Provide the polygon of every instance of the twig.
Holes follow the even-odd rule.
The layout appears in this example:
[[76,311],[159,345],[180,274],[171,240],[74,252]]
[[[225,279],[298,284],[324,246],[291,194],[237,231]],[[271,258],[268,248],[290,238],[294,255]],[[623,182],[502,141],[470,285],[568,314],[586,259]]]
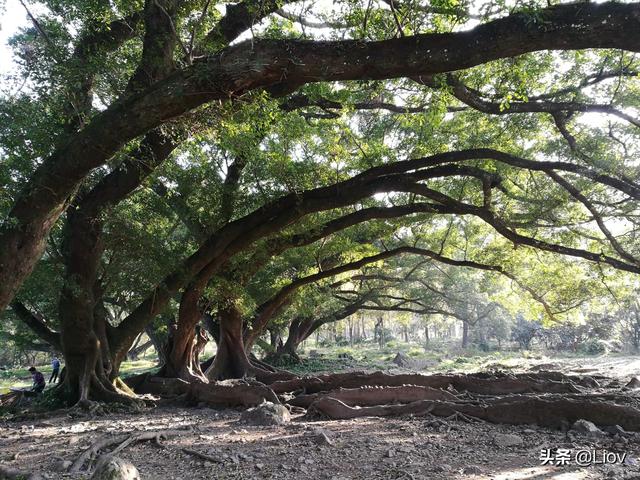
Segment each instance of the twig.
[[185,447],[181,450],[186,453],[197,457],[211,462],[222,464],[224,462],[223,461],[217,458],[210,455],[193,450]]

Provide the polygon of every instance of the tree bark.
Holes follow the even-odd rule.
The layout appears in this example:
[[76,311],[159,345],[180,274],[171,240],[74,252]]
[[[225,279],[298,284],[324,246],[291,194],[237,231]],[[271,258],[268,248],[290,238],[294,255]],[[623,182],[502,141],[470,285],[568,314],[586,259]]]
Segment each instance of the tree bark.
[[235,306],[231,304],[227,304],[219,310],[219,329],[220,335],[215,358],[213,364],[209,367],[205,373],[206,377],[211,381],[230,379],[238,379],[248,375],[254,370],[246,353],[243,338],[243,319],[241,314]]
[[194,381],[206,381],[204,375],[196,358],[200,354],[196,350],[196,328],[203,316],[199,304],[202,292],[201,285],[192,284],[185,291],[182,296],[178,316],[178,321],[172,344],[162,374],[166,376],[179,378],[189,382]]
[[461,347],[465,350],[468,346],[469,325],[467,321],[462,321],[463,326],[462,337]]

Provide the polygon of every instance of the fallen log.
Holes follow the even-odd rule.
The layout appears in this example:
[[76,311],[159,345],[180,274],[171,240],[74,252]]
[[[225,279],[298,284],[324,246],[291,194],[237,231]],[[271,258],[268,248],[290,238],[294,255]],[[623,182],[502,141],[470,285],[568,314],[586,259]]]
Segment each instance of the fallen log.
[[315,401],[323,397],[330,397],[339,400],[349,406],[369,406],[387,404],[402,404],[411,403],[420,400],[438,400],[457,401],[458,399],[455,395],[443,390],[426,387],[410,385],[405,385],[398,387],[363,387],[355,389],[340,389],[324,393],[306,394],[295,397],[287,402],[289,405],[307,408]]
[[351,407],[336,399],[325,396],[320,398],[309,407],[307,415],[311,417],[316,416],[332,419],[347,419],[369,416],[425,415],[429,414],[445,417],[457,414],[461,414],[490,422],[515,425],[530,424],[554,428],[565,428],[582,418],[600,426],[613,426],[618,425],[628,431],[640,431],[640,409],[603,402],[593,402],[568,399],[548,400],[535,397],[520,399],[513,399],[509,402],[461,403],[433,400],[424,400],[402,405],[384,405],[361,407]]

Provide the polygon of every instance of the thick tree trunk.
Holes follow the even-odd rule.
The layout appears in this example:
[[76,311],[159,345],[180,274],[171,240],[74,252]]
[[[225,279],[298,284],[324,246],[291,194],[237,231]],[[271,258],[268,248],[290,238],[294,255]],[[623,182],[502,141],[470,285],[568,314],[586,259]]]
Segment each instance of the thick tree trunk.
[[322,322],[309,318],[298,319],[298,318],[293,320],[289,326],[287,340],[277,351],[278,356],[285,355],[288,355],[296,361],[301,361],[297,351],[301,343],[303,342],[319,329],[322,324]]
[[213,364],[206,370],[205,375],[210,381],[242,378],[252,372],[253,368],[246,353],[243,338],[243,320],[242,316],[235,306],[231,304],[220,309],[219,314],[219,340],[216,355]]
[[66,263],[65,279],[61,294],[59,305],[62,347],[66,365],[65,387],[71,401],[87,401],[91,399],[107,399],[112,394],[116,395],[117,391],[110,381],[111,374],[117,372],[111,357],[107,335],[107,325],[101,302],[96,301],[95,294],[101,295],[96,287],[98,267],[102,250],[101,232],[103,228],[100,221],[89,222],[83,209],[70,209],[68,213],[67,233],[63,246]]
[[196,327],[203,316],[199,306],[199,302],[202,292],[202,285],[192,284],[185,291],[182,296],[179,310],[177,328],[174,335],[172,344],[162,372],[163,376],[179,378],[188,381],[206,381],[204,375],[196,358],[199,354],[196,350]]

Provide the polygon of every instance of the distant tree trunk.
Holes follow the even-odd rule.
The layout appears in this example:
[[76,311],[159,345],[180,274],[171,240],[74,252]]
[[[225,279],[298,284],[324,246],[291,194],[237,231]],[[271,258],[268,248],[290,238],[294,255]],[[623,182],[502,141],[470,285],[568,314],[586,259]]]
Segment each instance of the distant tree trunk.
[[363,340],[367,340],[366,327],[365,321],[365,317],[364,312],[361,316],[361,322],[362,330],[361,328],[362,334],[362,338]]
[[404,342],[407,343],[409,343],[408,327],[407,325],[403,325]]
[[205,373],[206,377],[211,381],[238,378],[242,378],[252,371],[252,367],[250,361],[246,353],[243,337],[243,319],[241,314],[234,305],[227,305],[219,310],[218,314],[220,335],[216,355],[212,364]]
[[384,320],[382,316],[379,316],[375,325],[374,332],[374,340],[378,339],[377,340],[379,345],[380,350],[384,347],[385,342],[384,335]]
[[272,346],[275,352],[276,351],[282,346],[282,337],[280,332],[278,329],[272,328],[273,329],[269,329],[270,341],[271,348]]
[[166,354],[165,344],[166,340],[151,324],[145,328],[145,332],[151,341],[158,356],[158,365],[163,366],[166,362]]
[[428,347],[429,345],[430,340],[429,333],[429,326],[427,325],[426,324],[424,328],[425,340],[425,347]]
[[220,335],[219,331],[219,323],[218,319],[209,313],[204,312],[203,316],[202,321],[205,328],[211,336],[216,344],[216,346],[219,342]]
[[142,333],[140,333],[136,338],[128,353],[127,354],[128,360],[137,359],[138,354],[134,352],[140,343],[142,338]]
[[321,322],[308,318],[302,319],[294,319],[289,326],[287,339],[283,346],[278,350],[278,354],[286,354],[299,361],[300,359],[297,352],[300,345],[314,333],[317,333],[322,324]]
[[462,343],[461,345],[463,349],[467,349],[468,345],[469,326],[467,321],[463,321]]
[[127,356],[128,360],[133,361],[139,360],[140,355],[144,354],[149,348],[153,346],[153,343],[150,339],[141,344],[139,343],[129,350]]
[[209,338],[205,330],[198,325],[196,327],[196,331],[195,344],[193,350],[192,365],[191,367],[193,371],[199,372],[203,375],[201,368],[200,356],[205,349],[206,345],[209,341]]

